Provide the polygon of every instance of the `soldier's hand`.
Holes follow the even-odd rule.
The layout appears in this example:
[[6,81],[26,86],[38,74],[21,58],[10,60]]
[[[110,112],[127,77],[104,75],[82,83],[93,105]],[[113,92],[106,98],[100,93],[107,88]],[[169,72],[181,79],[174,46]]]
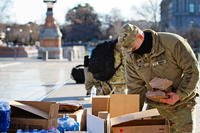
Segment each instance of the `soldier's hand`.
[[179,95],[175,94],[177,93],[171,92],[166,94],[170,97],[165,99],[160,99],[159,103],[160,102],[161,103],[165,103],[171,105],[173,105],[179,101],[180,99]]

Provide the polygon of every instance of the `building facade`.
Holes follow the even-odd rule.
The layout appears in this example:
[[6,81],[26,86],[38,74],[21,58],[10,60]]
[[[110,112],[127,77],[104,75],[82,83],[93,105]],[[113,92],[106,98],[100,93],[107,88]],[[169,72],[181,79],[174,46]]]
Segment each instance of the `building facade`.
[[161,5],[161,23],[160,21],[162,31],[171,31],[176,30],[174,31],[181,30],[187,30],[192,27],[200,27],[200,0],[162,0]]
[[40,39],[40,43],[39,58],[43,58],[44,56],[44,55],[49,57],[46,58],[55,59],[62,59],[63,57],[63,51],[61,46],[62,44],[61,37],[62,39],[62,34],[60,30],[58,24],[57,26],[56,21],[53,16],[53,3],[57,2],[55,1],[57,0],[44,0],[45,3],[46,1],[48,6],[47,9],[45,23],[45,24],[41,26],[40,31],[39,37]]

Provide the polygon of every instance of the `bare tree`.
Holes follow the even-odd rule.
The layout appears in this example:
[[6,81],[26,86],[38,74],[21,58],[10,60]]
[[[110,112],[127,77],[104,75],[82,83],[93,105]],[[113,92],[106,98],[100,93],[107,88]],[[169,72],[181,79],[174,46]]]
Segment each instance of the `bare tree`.
[[63,26],[62,32],[63,34],[63,40],[67,42],[68,41],[77,41],[75,42],[82,41],[88,41],[101,39],[102,34],[101,31],[101,23],[99,19],[98,14],[94,11],[93,7],[86,3],[87,4],[83,5],[80,4],[73,8],[69,10],[66,14],[66,22],[67,22],[70,24]]
[[111,17],[113,22],[123,20],[123,19],[120,9],[116,8],[114,8],[110,11]]
[[0,5],[0,22],[7,22],[5,21],[9,20],[10,16],[10,11],[9,11],[11,7],[13,2],[11,1],[13,0],[1,0]]
[[160,0],[147,0],[147,2],[140,7],[138,8],[134,6],[132,8],[133,11],[144,19],[144,20],[153,22],[152,24],[152,28],[156,30],[158,30],[158,21],[160,17]]
[[104,39],[109,39],[116,38],[118,34],[119,30],[122,25],[123,19],[121,12],[118,8],[113,8],[110,12],[109,14],[101,16],[102,26],[103,24],[102,28],[103,26],[102,30],[103,30]]

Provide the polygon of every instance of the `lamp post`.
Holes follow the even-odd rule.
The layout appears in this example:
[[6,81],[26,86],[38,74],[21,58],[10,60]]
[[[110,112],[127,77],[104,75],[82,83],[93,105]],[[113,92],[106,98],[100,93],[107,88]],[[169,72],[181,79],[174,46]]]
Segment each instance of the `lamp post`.
[[32,39],[32,32],[33,32],[30,28],[29,33],[29,45],[31,45]]
[[20,28],[19,30],[20,34],[20,40],[21,42],[19,43],[22,43],[22,34],[21,34],[23,31],[24,30]]
[[12,28],[8,27],[6,29],[6,44],[8,47],[9,38],[11,29]]
[[112,40],[113,36],[111,35],[109,35],[109,39]]

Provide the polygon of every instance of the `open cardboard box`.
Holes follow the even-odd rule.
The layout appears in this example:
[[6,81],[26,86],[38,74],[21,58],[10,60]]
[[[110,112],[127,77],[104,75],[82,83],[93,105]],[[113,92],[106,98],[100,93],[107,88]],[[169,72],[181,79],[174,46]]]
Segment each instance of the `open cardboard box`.
[[[88,114],[87,117],[87,130],[88,132],[101,133],[109,133],[109,123],[109,118],[112,117],[110,118],[117,116],[129,113],[138,112],[139,110],[139,95],[132,95],[116,94],[112,94],[114,95],[106,96],[96,96],[92,98],[92,115]],[[108,113],[105,113],[106,112]]]
[[169,122],[165,119],[137,119],[139,120],[134,120],[125,122],[115,125],[112,126],[111,131],[113,133],[122,133],[120,132],[125,133],[169,133],[170,129],[169,126]]
[[16,132],[17,129],[47,129],[53,127],[57,127],[57,119],[59,106],[60,105],[55,102],[49,102],[31,101],[9,101],[9,103],[11,107],[11,116],[10,131],[8,132]]
[[58,117],[61,118],[65,116],[66,115],[72,118],[74,118],[74,120],[80,124],[80,131],[86,131],[86,120],[87,110],[83,108],[83,106],[75,104],[59,103],[59,108]]
[[98,116],[98,112],[102,111],[106,111],[109,112],[109,106],[110,96],[109,95],[107,96],[96,96],[92,97],[92,115]]
[[[160,115],[157,109],[152,109],[144,111],[133,113],[128,114],[119,116],[118,117],[110,118],[111,133],[117,133],[121,132],[128,133],[169,133],[169,123],[166,119],[160,118],[151,118],[151,117]],[[147,119],[144,119],[145,118]]]
[[96,96],[92,98],[92,115],[98,116],[98,112],[102,111],[106,111],[110,113],[110,116],[111,118],[116,116],[125,114],[129,113],[138,112],[139,110],[139,95],[134,95],[116,94],[112,94],[114,95],[106,96]]
[[[145,111],[139,112],[139,95],[134,95],[114,94],[116,95],[111,95],[107,103],[103,100],[96,100],[94,96],[95,101],[99,101],[97,102],[92,102],[93,105],[97,103],[101,106],[96,105],[92,106],[92,110],[94,106],[95,111],[91,111],[94,112],[101,112],[103,108],[96,108],[102,106],[101,104],[105,104],[104,105],[108,104],[106,110],[109,112],[107,116],[102,117],[88,114],[87,117],[87,130],[88,132],[101,133],[111,133],[109,132],[116,133],[122,132],[127,133],[153,133],[157,132],[162,133],[169,133],[169,124],[165,119],[161,119],[155,118],[157,119],[150,118],[149,117],[155,116],[159,116],[160,115],[157,109],[153,109]],[[144,118],[148,118],[150,119],[142,119]],[[104,101],[104,102],[101,103],[100,101]],[[99,109],[100,111],[96,110]]]

